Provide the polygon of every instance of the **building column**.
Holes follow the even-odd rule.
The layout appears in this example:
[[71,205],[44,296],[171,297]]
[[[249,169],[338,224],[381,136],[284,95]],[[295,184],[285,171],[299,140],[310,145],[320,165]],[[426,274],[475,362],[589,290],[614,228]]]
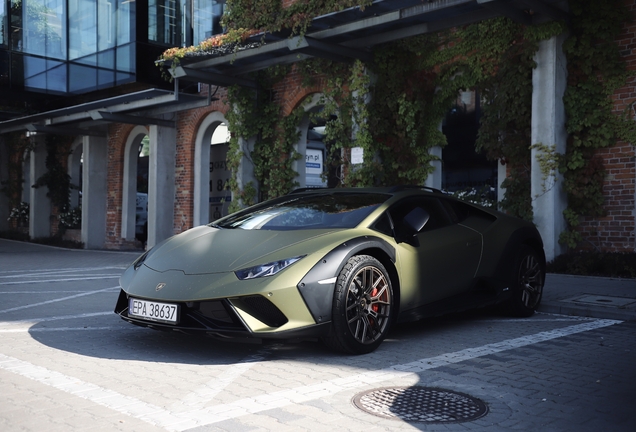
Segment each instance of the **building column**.
[[498,171],[497,188],[497,208],[501,210],[499,202],[500,204],[505,197],[505,193],[506,191],[502,184],[507,177],[507,167],[500,158],[497,162]]
[[425,182],[425,186],[441,190],[442,186],[442,147],[438,146],[435,146],[429,149],[429,154],[437,157],[438,159],[430,162],[430,164],[434,170],[428,176]]
[[[5,137],[0,136],[0,184],[9,180],[9,152]],[[9,229],[8,217],[9,217],[11,209],[9,199],[5,193],[0,192],[0,231],[5,231]]]
[[148,249],[165,239],[171,237],[174,233],[175,178],[176,138],[176,128],[151,125],[149,132],[150,149],[149,160],[148,201],[148,234],[147,245]]
[[86,249],[96,249],[104,247],[106,235],[107,175],[107,141],[105,137],[83,136],[83,147],[77,147],[77,151],[83,151],[82,192],[82,210],[81,239]]
[[41,134],[37,134],[30,138],[33,140],[34,146],[30,156],[30,174],[28,183],[23,186],[29,189],[30,201],[29,230],[30,238],[50,237],[51,233],[50,228],[51,202],[47,195],[49,187],[43,186],[36,188],[32,187],[40,177],[47,172],[46,163],[47,152],[45,142],[45,135]]
[[[540,43],[535,59],[537,66],[533,71],[532,117],[531,128],[531,143],[553,148],[557,153],[564,154],[566,149],[567,133],[565,127],[565,112],[563,97],[567,83],[566,58],[561,47],[566,35],[560,35]],[[565,251],[559,243],[559,237],[566,227],[563,212],[567,206],[567,199],[563,189],[562,176],[557,172],[546,173],[540,162],[540,157],[544,154],[544,150],[533,147],[531,154],[531,192],[534,216],[534,221],[543,239],[546,258],[548,262]]]

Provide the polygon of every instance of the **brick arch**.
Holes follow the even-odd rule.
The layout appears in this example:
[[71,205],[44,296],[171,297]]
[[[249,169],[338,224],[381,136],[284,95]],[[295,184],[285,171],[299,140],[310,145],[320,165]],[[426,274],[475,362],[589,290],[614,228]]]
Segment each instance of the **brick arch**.
[[323,92],[326,85],[326,80],[324,76],[316,77],[314,86],[306,87],[301,86],[302,78],[300,74],[294,66],[286,78],[274,86],[275,97],[274,101],[282,107],[281,114],[286,117],[291,114],[293,110],[299,106],[304,99],[314,94]]
[[[106,248],[128,248],[135,247],[134,239],[130,238],[131,234],[126,232],[131,229],[124,230],[122,225],[130,219],[131,206],[130,197],[125,196],[124,189],[127,185],[126,170],[126,151],[130,136],[137,127],[138,132],[141,126],[125,124],[111,124],[108,129],[108,178],[106,243]],[[131,209],[134,215],[135,209],[134,202]],[[128,197],[128,202],[124,206],[124,200]],[[122,237],[127,233],[128,241]],[[134,226],[131,231],[134,238]],[[124,211],[128,213],[124,218]]]
[[193,227],[195,222],[199,222],[195,216],[195,201],[196,181],[195,174],[197,159],[195,154],[197,136],[200,128],[211,114],[219,113],[224,119],[230,107],[223,100],[219,100],[206,107],[183,112],[178,116],[177,149],[175,167],[175,187],[174,232],[178,233]]
[[289,102],[284,105],[283,110],[283,115],[286,116],[290,115],[303,101],[310,97],[314,94],[323,92],[323,86],[316,85],[316,86],[305,88],[300,87],[290,94]]

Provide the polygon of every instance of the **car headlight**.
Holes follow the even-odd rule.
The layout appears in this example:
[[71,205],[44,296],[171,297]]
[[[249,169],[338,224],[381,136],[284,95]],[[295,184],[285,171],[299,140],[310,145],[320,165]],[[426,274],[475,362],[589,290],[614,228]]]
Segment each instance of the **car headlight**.
[[235,271],[237,278],[241,280],[244,280],[269,276],[274,275],[304,257],[304,256],[299,256],[276,261],[248,268]]

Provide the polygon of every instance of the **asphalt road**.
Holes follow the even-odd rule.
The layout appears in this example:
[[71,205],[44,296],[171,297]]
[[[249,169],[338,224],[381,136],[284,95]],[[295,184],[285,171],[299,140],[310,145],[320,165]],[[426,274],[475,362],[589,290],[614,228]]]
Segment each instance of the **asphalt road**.
[[[260,345],[231,343],[134,327],[112,313],[118,294],[118,276],[137,255],[133,253],[64,250],[0,240],[0,430],[5,431],[272,431],[382,431],[387,430],[474,431],[595,431],[633,432],[636,428],[636,322],[538,313],[528,319],[512,319],[489,313],[460,314],[396,327],[378,351],[364,356],[346,356],[328,351],[322,344],[313,342]],[[443,404],[458,412],[461,397],[472,397],[487,408],[478,418],[458,421],[441,418],[411,422],[402,414],[390,419],[358,409],[362,394],[380,395],[379,389],[419,386],[450,394]],[[371,407],[396,413],[411,413],[423,405],[414,398],[378,400]],[[402,411],[394,409],[402,402]]]

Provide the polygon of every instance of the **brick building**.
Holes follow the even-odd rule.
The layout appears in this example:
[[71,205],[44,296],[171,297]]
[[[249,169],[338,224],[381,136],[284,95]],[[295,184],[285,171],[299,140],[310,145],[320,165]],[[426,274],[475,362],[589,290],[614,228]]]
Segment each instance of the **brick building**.
[[[148,246],[197,225],[207,223],[227,211],[227,201],[236,198],[225,196],[225,138],[214,138],[228,123],[225,87],[233,84],[252,86],[248,73],[277,64],[288,64],[312,57],[324,57],[338,60],[367,59],[374,45],[502,15],[528,24],[567,17],[567,2],[547,0],[508,2],[463,0],[423,2],[419,0],[383,1],[361,10],[354,8],[315,18],[304,40],[268,35],[267,44],[238,53],[224,54],[186,63],[172,72],[176,82],[169,83],[159,77],[153,61],[163,49],[174,45],[189,46],[218,31],[219,2],[210,2],[201,21],[193,20],[178,32],[168,32],[169,24],[187,22],[179,16],[158,15],[156,2],[137,2],[136,20],[120,42],[82,54],[70,52],[56,63],[68,73],[62,78],[55,67],[31,75],[26,65],[59,54],[54,45],[49,51],[28,50],[27,30],[9,35],[11,8],[0,8],[0,18],[4,24],[0,48],[0,89],[6,97],[0,124],[0,176],[4,182],[11,174],[9,135],[28,132],[32,145],[22,173],[27,186],[46,172],[46,134],[62,134],[72,137],[72,152],[64,162],[74,184],[81,185],[81,239],[87,248],[126,249],[141,248],[138,197],[147,193],[147,209],[142,209]],[[585,239],[583,246],[608,251],[636,251],[636,189],[635,146],[621,141],[614,146],[597,151],[606,167],[604,217],[585,217],[579,228]],[[566,59],[561,49],[564,34],[542,42],[536,57],[537,67],[533,75],[532,142],[556,142],[557,151],[563,152],[567,141],[562,97],[567,78],[565,70]],[[560,187],[539,195],[543,176],[535,165],[533,169],[533,194],[542,196],[533,202],[536,222],[544,238],[548,259],[565,251],[557,239],[565,226],[562,213],[567,204]],[[306,113],[319,108],[319,97],[325,82],[317,81],[311,88],[299,85],[300,75],[293,71],[273,89],[285,117],[303,102]],[[30,204],[29,236],[44,237],[54,233],[56,221],[49,217],[54,211],[44,189],[24,188],[20,200]],[[630,20],[617,42],[630,70],[636,69],[636,21]],[[320,139],[312,139],[308,113],[298,125],[301,137],[295,148],[302,156],[321,151]],[[615,96],[615,111],[618,115],[636,99],[635,79],[631,78]],[[244,157],[235,175],[240,185],[256,181],[250,157]],[[10,229],[7,219],[16,198],[0,197],[0,230]],[[315,181],[303,159],[294,165],[300,187]],[[443,187],[441,163],[425,183],[436,188]],[[140,154],[144,142],[148,143],[147,179],[141,176]],[[62,16],[69,48],[73,46],[73,18]],[[248,156],[256,137],[240,137],[240,146]],[[80,86],[73,81],[90,69],[93,78]],[[39,108],[35,114],[21,111],[24,101],[32,101],[29,106]],[[110,56],[114,62],[105,68],[96,59]],[[147,192],[138,191],[141,181],[147,182]],[[498,185],[504,179],[505,169],[499,169]],[[10,39],[21,33],[23,44]],[[626,0],[632,11],[636,8],[636,1]],[[113,29],[123,35],[126,25]],[[122,5],[121,16],[125,18],[129,12]],[[46,105],[36,103],[45,94]],[[17,63],[25,64],[24,70],[14,68]],[[70,204],[78,205],[77,193]],[[21,14],[27,29],[28,16]],[[533,4],[530,14],[525,3]],[[101,30],[96,26],[97,40]]]

